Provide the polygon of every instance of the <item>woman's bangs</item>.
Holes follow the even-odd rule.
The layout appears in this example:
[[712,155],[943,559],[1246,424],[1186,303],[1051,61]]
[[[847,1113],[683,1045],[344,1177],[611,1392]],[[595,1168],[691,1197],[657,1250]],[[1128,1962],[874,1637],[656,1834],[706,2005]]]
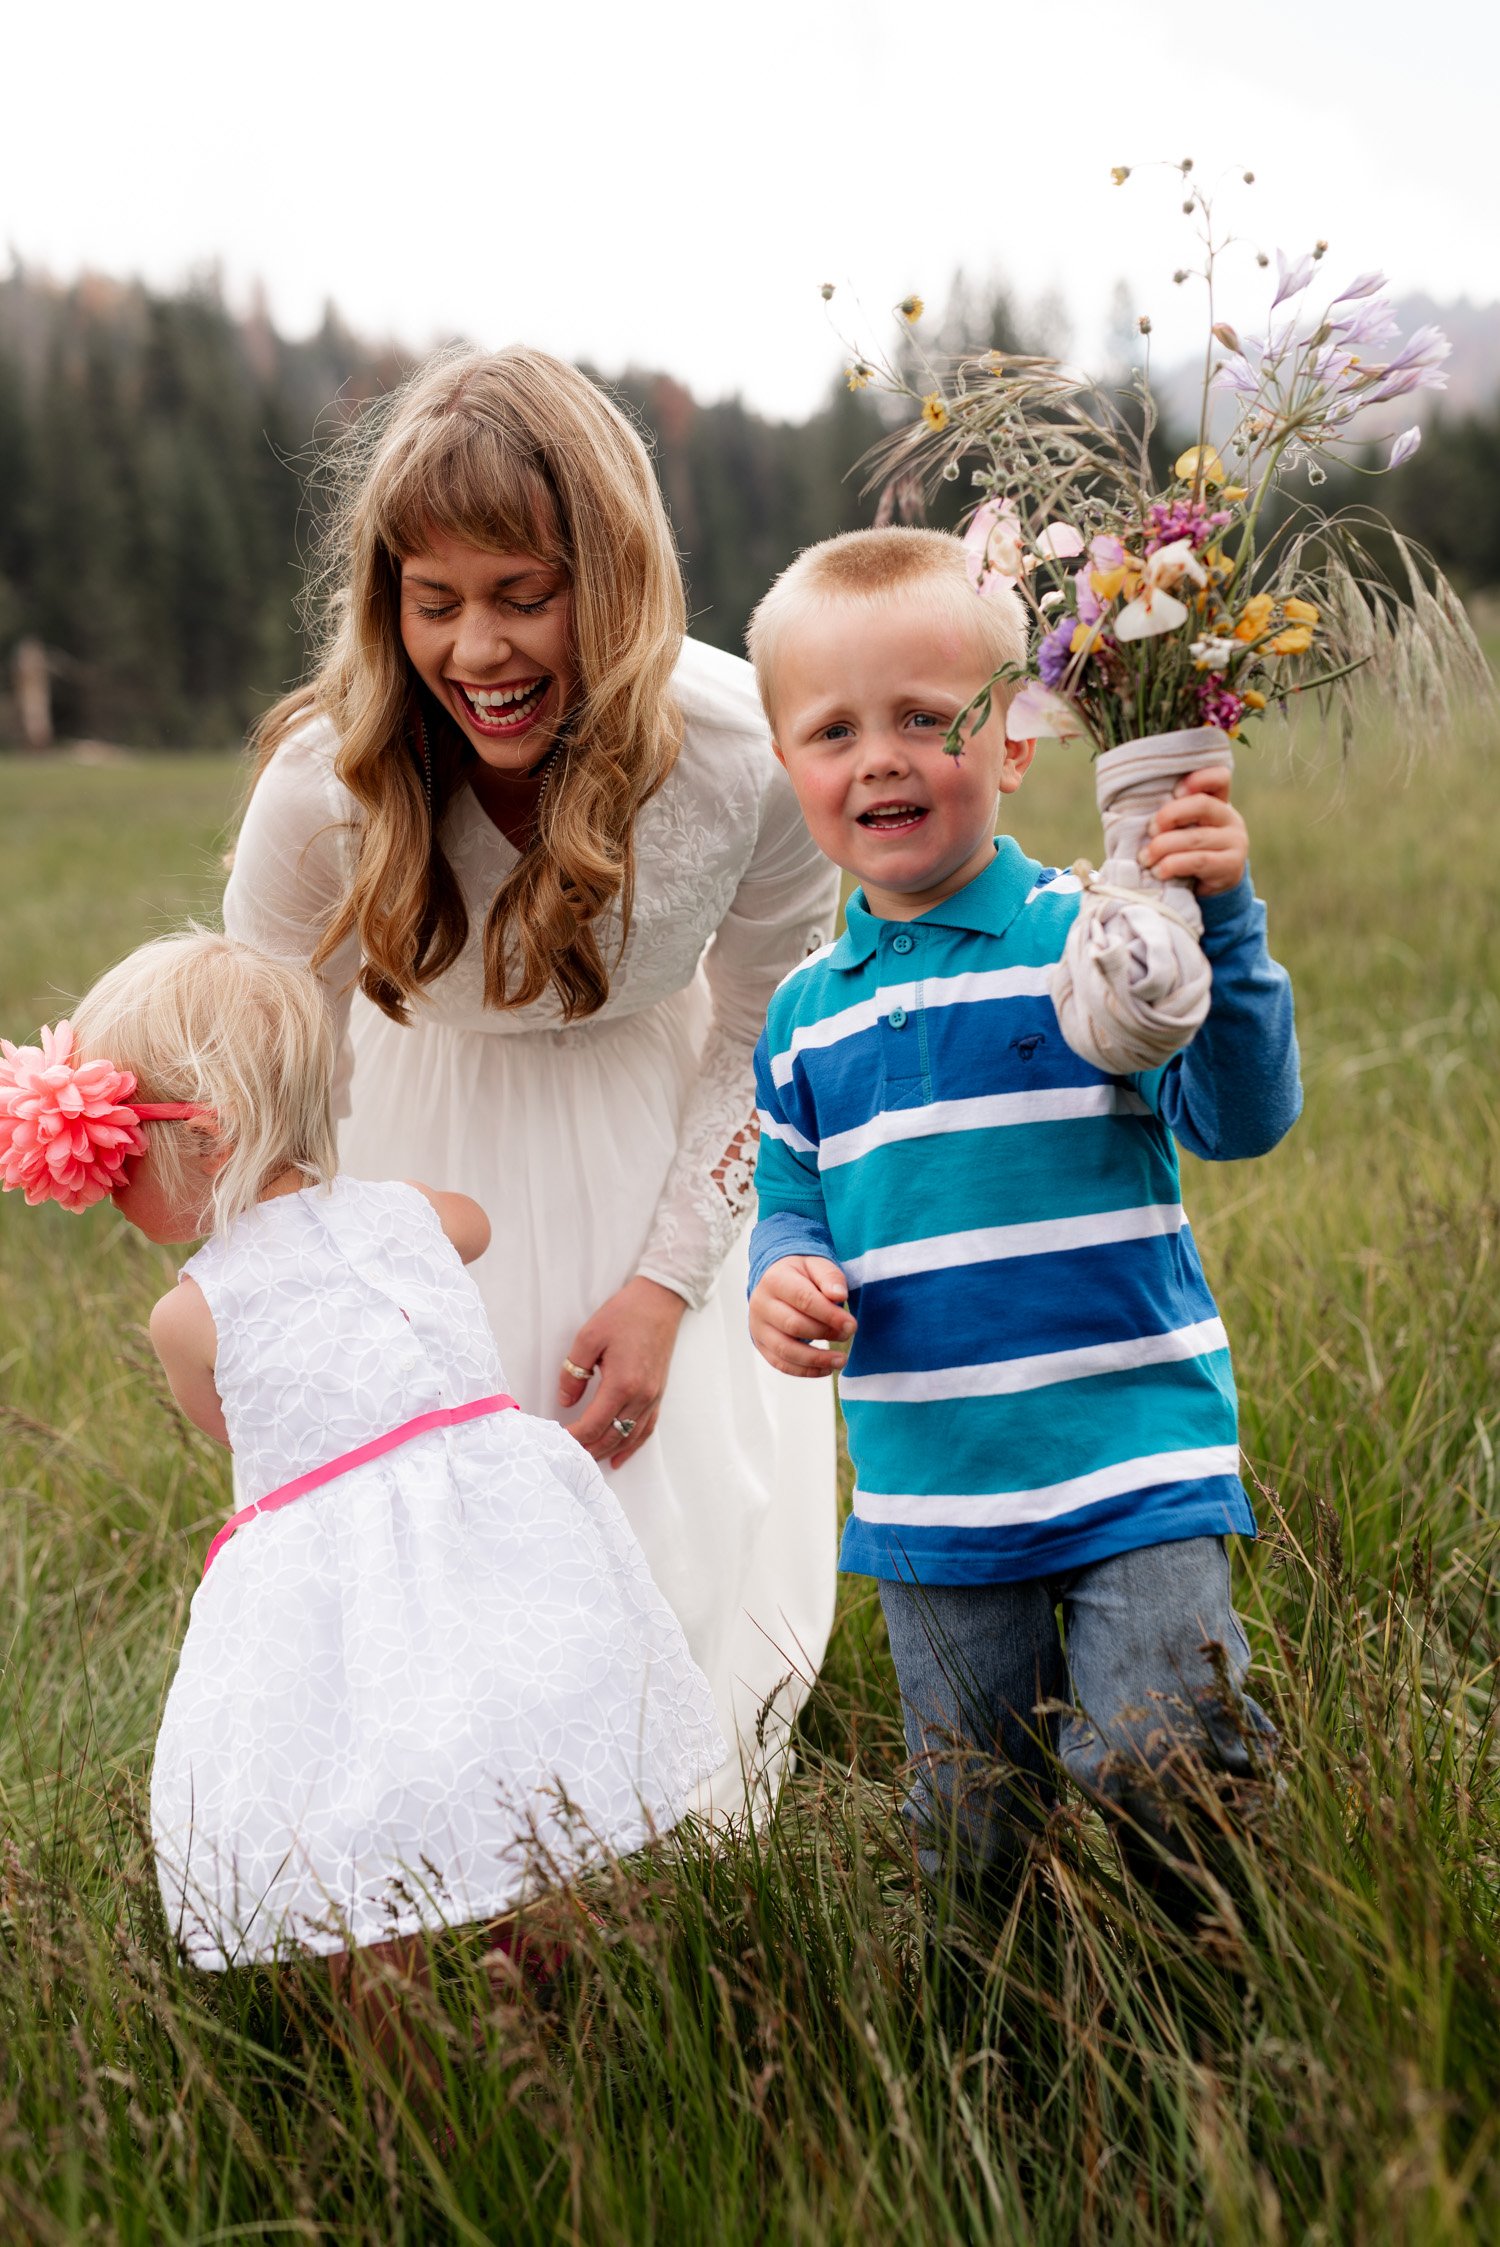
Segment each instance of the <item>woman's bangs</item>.
[[468,415],[450,413],[424,430],[396,472],[377,512],[377,536],[398,560],[424,550],[435,531],[485,552],[530,554],[541,560],[571,562],[559,533],[557,501],[539,464],[518,454],[493,427]]

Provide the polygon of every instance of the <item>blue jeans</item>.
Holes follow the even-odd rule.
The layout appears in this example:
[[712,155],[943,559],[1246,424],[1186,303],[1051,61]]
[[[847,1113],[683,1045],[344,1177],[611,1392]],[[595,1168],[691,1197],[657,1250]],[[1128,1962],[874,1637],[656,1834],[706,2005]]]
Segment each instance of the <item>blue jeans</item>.
[[880,1590],[902,1697],[905,1735],[915,1774],[904,1812],[916,1831],[922,1871],[937,1880],[947,1862],[963,1877],[1013,1875],[1057,1795],[1058,1765],[1099,1805],[1113,1813],[1126,1861],[1160,1891],[1161,1848],[1170,1847],[1164,1806],[1174,1797],[1190,1799],[1204,1768],[1239,1779],[1265,1778],[1276,1736],[1268,1717],[1243,1691],[1250,1650],[1230,1597],[1229,1562],[1223,1538],[1206,1537],[1141,1548],[1053,1577],[1000,1584],[945,1586],[882,1580]]

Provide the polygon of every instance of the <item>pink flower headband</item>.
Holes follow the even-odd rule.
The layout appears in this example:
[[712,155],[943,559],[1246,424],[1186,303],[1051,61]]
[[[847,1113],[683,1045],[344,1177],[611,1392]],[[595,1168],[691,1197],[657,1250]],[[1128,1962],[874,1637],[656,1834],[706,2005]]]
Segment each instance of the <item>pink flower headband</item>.
[[132,1099],[137,1079],[106,1059],[75,1060],[73,1025],[64,1019],[53,1029],[41,1029],[41,1047],[18,1047],[0,1038],[0,1189],[23,1191],[28,1206],[52,1199],[71,1211],[82,1211],[110,1194],[122,1181],[125,1164],[144,1151],[143,1122],[207,1116],[212,1110],[190,1102],[144,1103]]

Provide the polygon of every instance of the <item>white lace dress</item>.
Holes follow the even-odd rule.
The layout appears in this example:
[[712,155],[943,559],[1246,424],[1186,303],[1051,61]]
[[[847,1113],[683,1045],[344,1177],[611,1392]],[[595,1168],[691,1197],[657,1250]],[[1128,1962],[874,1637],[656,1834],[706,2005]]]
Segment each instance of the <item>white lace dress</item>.
[[[724,1756],[710,1692],[598,1468],[554,1423],[510,1411],[426,1432],[242,1527],[219,1551],[198,1589],[158,1740],[150,1795],[160,1883],[169,1921],[195,1964],[217,1969],[303,1948],[324,1952],[503,1914],[533,1885],[577,1871],[602,1849],[624,1854],[677,1820],[695,1786]],[[478,1293],[427,1201],[408,1186],[340,1179],[259,1205],[189,1261],[218,1329],[217,1384],[242,1486],[260,1497],[421,1414],[503,1393],[506,1383]]]
[[[609,1480],[715,1694],[730,1753],[699,1806],[726,1811],[744,1806],[746,1769],[775,1772],[789,1720],[821,1661],[833,1612],[835,1580],[835,1428],[829,1386],[777,1377],[755,1356],[746,1333],[744,1224],[753,1200],[753,1050],[771,993],[786,971],[832,935],[837,877],[811,845],[769,741],[747,664],[688,641],[676,677],[687,732],[678,766],[638,819],[636,898],[631,933],[601,1011],[565,1026],[553,1001],[505,1013],[484,1006],[480,930],[489,903],[518,858],[466,788],[449,807],[440,836],[470,910],[470,944],[399,1027],[350,990],[359,964],[354,941],[324,971],[331,1002],[347,1027],[341,1083],[341,1160],[357,1174],[410,1177],[471,1194],[490,1214],[494,1244],[474,1268],[515,1392],[528,1412],[554,1416],[560,1361],[582,1323],[637,1272],[673,1287],[688,1300],[656,1435]],[[347,881],[355,805],[335,776],[332,729],[314,722],[277,752],[248,808],[223,909],[229,931],[281,956],[307,959]]]

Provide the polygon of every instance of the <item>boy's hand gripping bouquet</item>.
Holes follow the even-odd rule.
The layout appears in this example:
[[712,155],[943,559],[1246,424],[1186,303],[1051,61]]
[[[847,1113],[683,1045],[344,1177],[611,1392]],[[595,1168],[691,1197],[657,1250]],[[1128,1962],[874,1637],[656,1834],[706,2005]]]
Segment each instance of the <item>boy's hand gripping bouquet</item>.
[[[1020,597],[1033,620],[1035,678],[1008,666],[958,719],[944,746],[961,755],[964,731],[987,717],[995,687],[1016,686],[1006,718],[1008,736],[1090,741],[1106,843],[1102,870],[1078,862],[1086,893],[1051,990],[1066,1041],[1089,1063],[1117,1075],[1158,1066],[1188,1042],[1209,1008],[1211,974],[1197,941],[1203,921],[1191,886],[1164,886],[1136,861],[1154,813],[1188,772],[1229,764],[1245,723],[1305,692],[1339,703],[1348,741],[1351,680],[1368,667],[1418,724],[1443,713],[1451,686],[1489,691],[1488,671],[1460,603],[1442,578],[1377,515],[1349,508],[1330,513],[1289,488],[1297,470],[1316,488],[1327,480],[1321,457],[1370,438],[1355,417],[1423,387],[1443,387],[1447,339],[1428,326],[1401,345],[1381,273],[1360,273],[1314,312],[1305,308],[1327,244],[1292,262],[1280,253],[1265,335],[1243,338],[1215,313],[1216,264],[1233,239],[1218,233],[1211,201],[1184,164],[1168,166],[1199,235],[1200,261],[1174,276],[1206,283],[1208,330],[1196,441],[1168,467],[1160,455],[1148,357],[1123,400],[1046,359],[991,352],[935,367],[908,336],[899,366],[856,357],[850,386],[873,382],[920,405],[920,419],[876,448],[873,481],[896,493],[914,477],[933,491],[969,470],[982,496],[965,535],[976,596]],[[1371,532],[1395,555],[1403,581],[1394,585],[1368,550]],[[1419,429],[1396,436],[1383,466],[1394,469],[1418,449]],[[918,297],[898,308],[909,332],[922,312]]]
[[73,1026],[64,1019],[53,1029],[41,1028],[41,1047],[18,1047],[0,1038],[0,1189],[23,1192],[28,1206],[53,1199],[72,1212],[82,1211],[110,1195],[123,1181],[127,1164],[145,1150],[142,1123],[157,1120],[180,1120],[210,1112],[194,1103],[148,1103],[135,1101],[136,1078],[104,1057],[82,1062],[75,1057]]

